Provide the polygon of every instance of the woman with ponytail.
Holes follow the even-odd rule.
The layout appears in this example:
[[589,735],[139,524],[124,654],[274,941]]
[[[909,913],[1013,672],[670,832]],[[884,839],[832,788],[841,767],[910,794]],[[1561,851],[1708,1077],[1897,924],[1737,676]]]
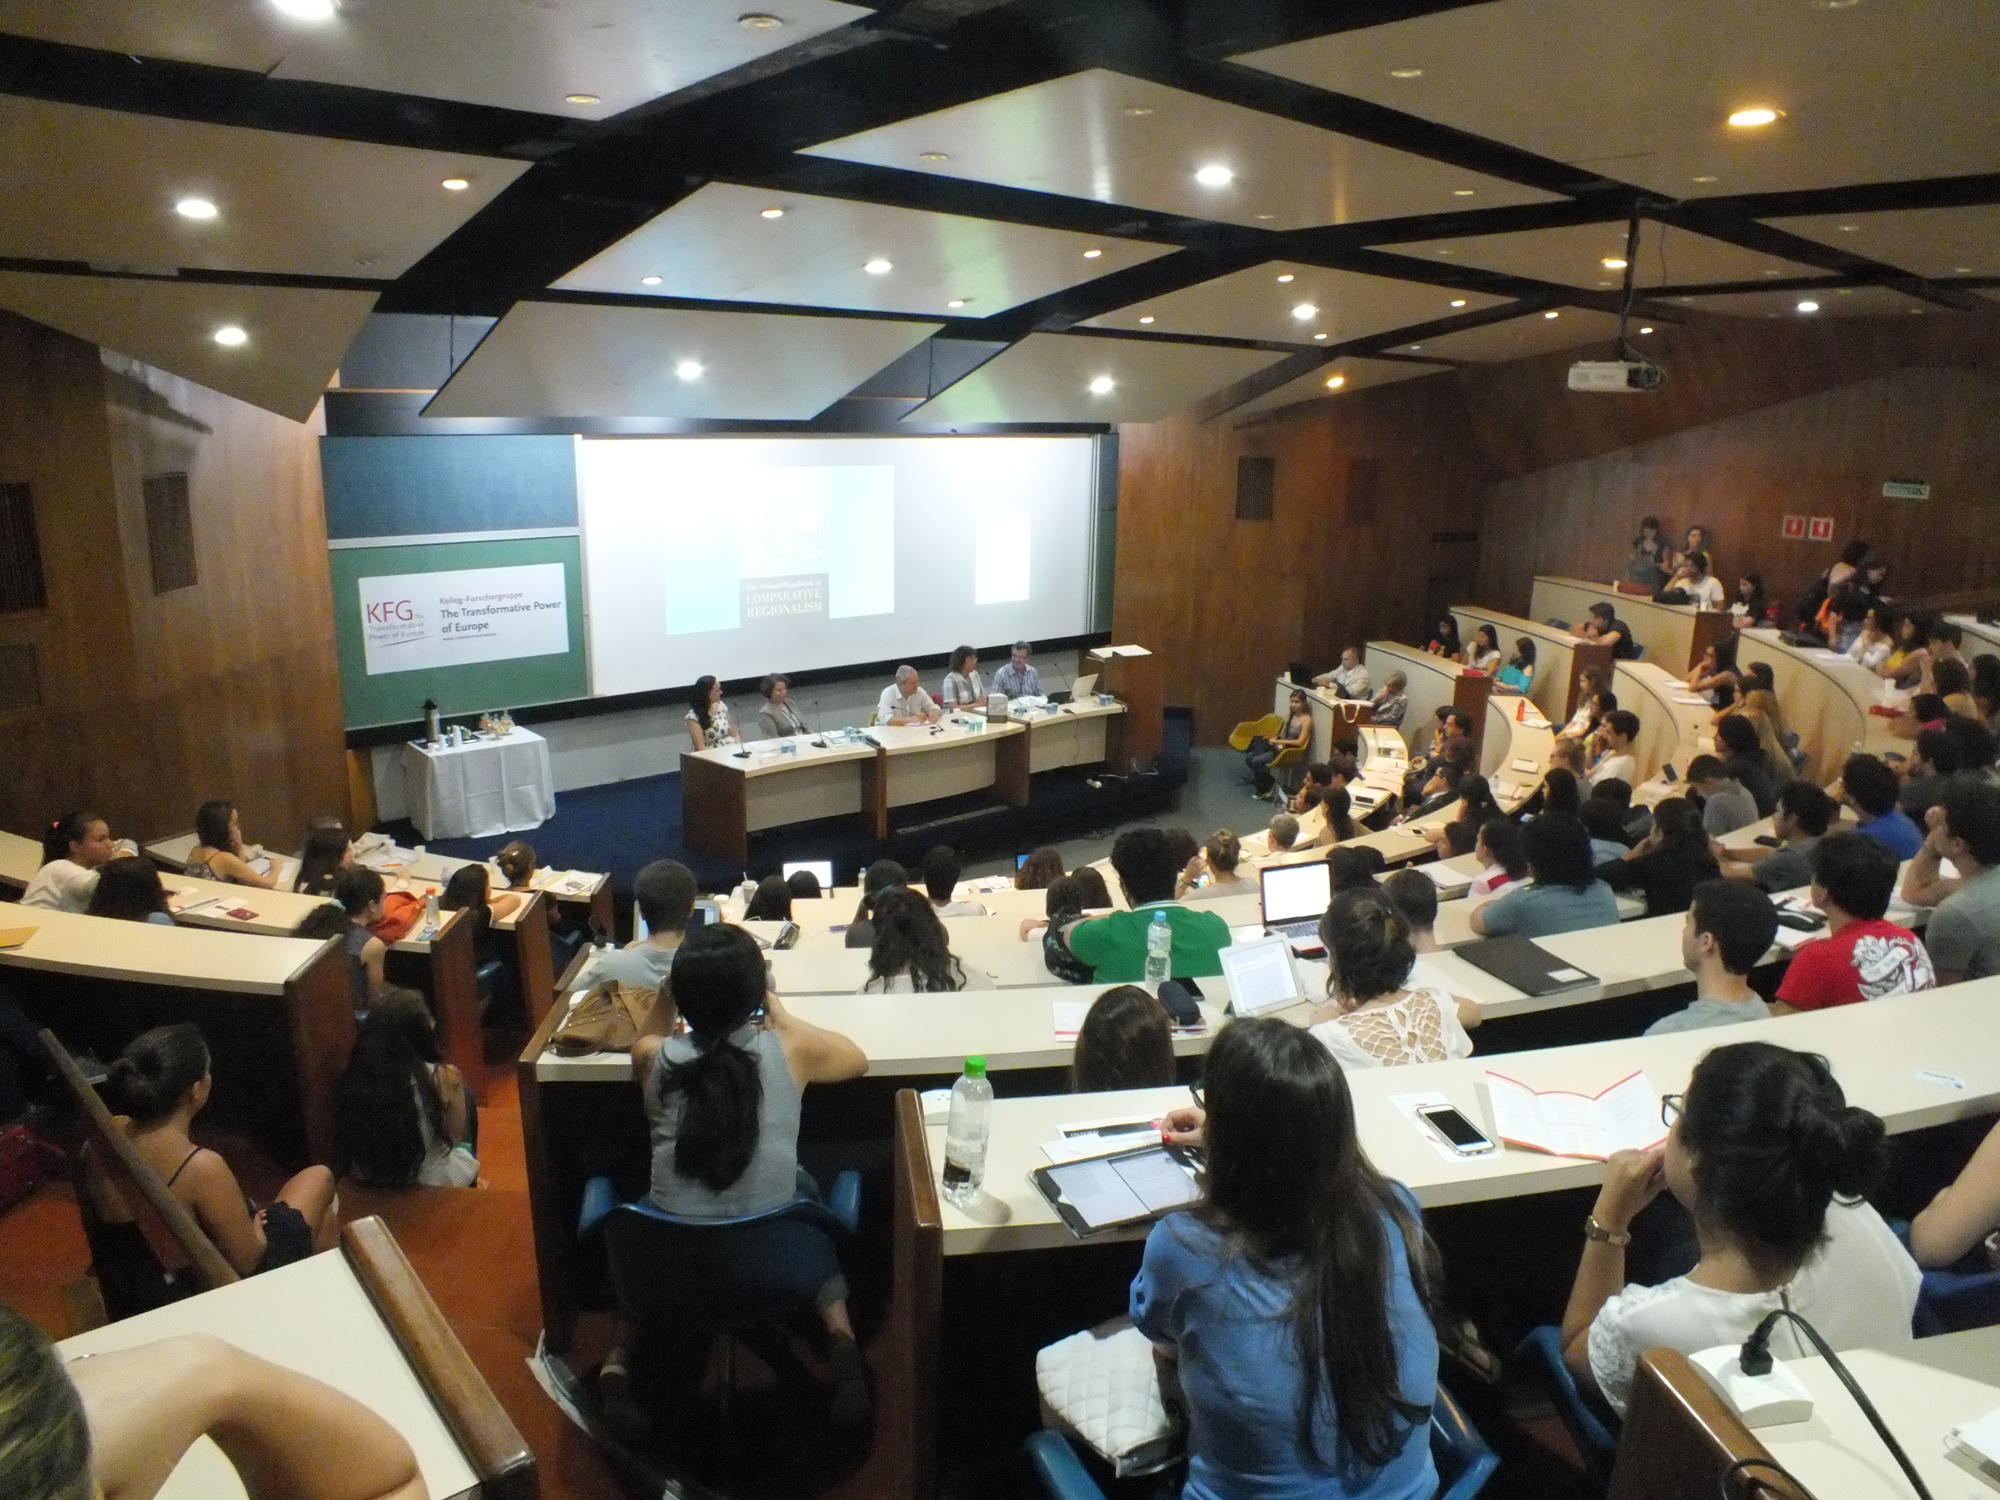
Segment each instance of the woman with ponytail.
[[1341,1068],[1307,1034],[1275,1018],[1250,1018],[1224,1028],[1206,1057],[1203,1108],[1174,1110],[1165,1121],[1170,1140],[1205,1146],[1207,1170],[1201,1201],[1153,1227],[1130,1296],[1130,1316],[1154,1344],[1163,1388],[1189,1416],[1187,1500],[1278,1494],[1390,1500],[1432,1495],[1438,1482],[1429,1450],[1429,1418],[1436,1391],[1438,1344],[1430,1309],[1434,1256],[1412,1195],[1374,1170],[1358,1143],[1351,1098]]
[[[1834,1349],[1889,1346],[1909,1340],[1920,1277],[1916,1265],[1863,1195],[1879,1178],[1887,1162],[1882,1121],[1847,1103],[1824,1058],[1759,1041],[1716,1047],[1697,1064],[1685,1095],[1666,1095],[1662,1115],[1672,1127],[1662,1147],[1614,1154],[1585,1232],[1586,1244],[1561,1329],[1567,1365],[1623,1414],[1640,1352],[1661,1346],[1688,1354],[1746,1339],[1768,1313],[1786,1307],[1808,1320]],[[1693,1217],[1700,1258],[1689,1273],[1653,1287],[1623,1284],[1630,1221],[1664,1189]],[[1781,1359],[1814,1353],[1787,1321],[1780,1321],[1770,1347]]]
[[1409,923],[1388,897],[1372,885],[1339,890],[1320,922],[1320,936],[1329,956],[1328,999],[1314,1011],[1309,1030],[1345,1068],[1367,1068],[1464,1058],[1474,1051],[1468,1030],[1482,1019],[1476,1006],[1434,987],[1409,985],[1416,956]]
[[[748,931],[735,925],[711,925],[693,929],[677,951],[671,986],[684,1033],[641,1036],[632,1048],[633,1072],[652,1128],[651,1204],[665,1212],[689,1220],[730,1220],[769,1213],[816,1189],[797,1163],[801,1095],[806,1085],[855,1079],[867,1070],[867,1057],[851,1039],[794,1018],[767,989],[764,957]],[[836,1421],[865,1420],[869,1406],[863,1368],[846,1307],[846,1288],[831,1239],[819,1224],[792,1215],[765,1222],[740,1249],[795,1278],[799,1296],[817,1305],[829,1337]]]
[[99,882],[101,867],[120,854],[136,854],[136,848],[127,841],[113,842],[105,820],[93,812],[73,812],[52,821],[42,831],[42,862],[20,900],[23,905],[84,914]]

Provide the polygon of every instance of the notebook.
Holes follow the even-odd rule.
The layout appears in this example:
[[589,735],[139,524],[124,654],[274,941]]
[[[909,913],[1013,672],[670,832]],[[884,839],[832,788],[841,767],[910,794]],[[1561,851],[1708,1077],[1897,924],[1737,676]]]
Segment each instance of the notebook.
[[1331,870],[1322,859],[1306,863],[1266,866],[1259,871],[1261,909],[1265,934],[1296,939],[1316,939],[1320,920],[1331,902]]
[[1542,996],[1596,983],[1598,977],[1567,963],[1527,937],[1508,935],[1460,945],[1452,949],[1453,954],[1530,996]]

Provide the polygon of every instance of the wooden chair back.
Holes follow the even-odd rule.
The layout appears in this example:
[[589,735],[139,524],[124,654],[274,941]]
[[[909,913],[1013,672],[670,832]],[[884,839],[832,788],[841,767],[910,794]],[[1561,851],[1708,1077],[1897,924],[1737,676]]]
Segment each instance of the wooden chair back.
[[[163,1266],[172,1269],[189,1266],[204,1290],[236,1282],[240,1277],[186,1207],[173,1197],[164,1180],[141,1156],[60,1041],[46,1027],[38,1033],[54,1067],[75,1102],[85,1138],[89,1162],[132,1217]],[[79,1183],[79,1191],[88,1191],[88,1183]]]
[[1812,1500],[1811,1494],[1787,1477],[1734,1411],[1683,1354],[1662,1348],[1641,1355],[1618,1446],[1606,1500],[1683,1500],[1690,1496],[1725,1496],[1732,1500]]

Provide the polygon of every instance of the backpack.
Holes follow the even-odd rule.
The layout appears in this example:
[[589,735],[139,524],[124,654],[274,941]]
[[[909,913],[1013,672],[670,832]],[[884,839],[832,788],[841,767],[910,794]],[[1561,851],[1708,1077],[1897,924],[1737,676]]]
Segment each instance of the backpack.
[[656,998],[656,989],[626,985],[614,980],[605,980],[595,985],[570,1004],[569,1011],[550,1037],[549,1048],[559,1056],[575,1057],[604,1052],[629,1052]]

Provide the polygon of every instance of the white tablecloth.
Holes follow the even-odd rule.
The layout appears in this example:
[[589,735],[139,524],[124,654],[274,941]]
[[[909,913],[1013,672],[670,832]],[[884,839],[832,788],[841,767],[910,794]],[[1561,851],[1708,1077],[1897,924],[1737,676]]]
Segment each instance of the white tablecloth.
[[501,739],[468,741],[465,745],[431,749],[415,741],[405,745],[402,758],[410,819],[427,840],[486,836],[535,828],[553,814],[553,778],[547,741],[531,731],[518,728]]

